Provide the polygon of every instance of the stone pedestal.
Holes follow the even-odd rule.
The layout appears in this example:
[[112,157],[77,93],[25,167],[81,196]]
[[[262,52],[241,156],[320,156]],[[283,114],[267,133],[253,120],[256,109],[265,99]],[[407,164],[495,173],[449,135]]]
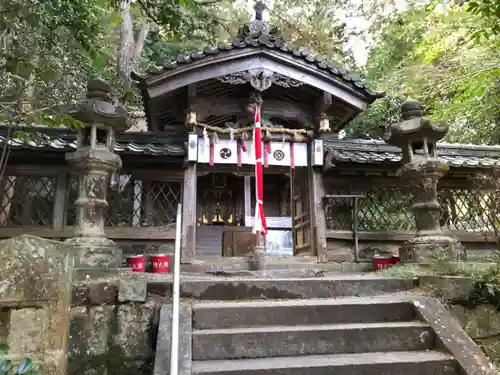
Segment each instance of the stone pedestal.
[[443,235],[434,235],[430,236],[422,236],[416,237],[402,245],[399,249],[399,255],[402,263],[430,263],[433,259],[450,260],[463,260],[465,257],[463,246],[459,241],[450,237]]
[[411,262],[426,263],[430,261],[434,258],[454,260],[464,258],[461,244],[456,240],[443,234],[440,225],[441,206],[438,200],[437,185],[439,180],[448,170],[448,165],[442,162],[437,158],[428,158],[420,156],[416,156],[411,163],[406,164],[400,169],[399,174],[404,178],[410,181],[415,188],[415,196],[412,210],[415,216],[416,228],[416,233],[414,238],[403,245],[399,250],[400,258],[402,262]]
[[67,240],[66,243],[73,245],[75,252],[75,268],[115,268],[120,266],[122,261],[122,252],[118,245],[112,240],[105,238],[74,237]]

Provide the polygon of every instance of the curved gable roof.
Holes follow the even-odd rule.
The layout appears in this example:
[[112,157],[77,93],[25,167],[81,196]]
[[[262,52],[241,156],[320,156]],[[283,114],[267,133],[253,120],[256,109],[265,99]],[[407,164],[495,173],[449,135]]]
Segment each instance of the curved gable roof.
[[241,28],[237,37],[230,41],[185,55],[164,62],[163,66],[152,66],[143,74],[132,72],[132,78],[138,81],[141,87],[147,90],[150,97],[157,97],[189,84],[209,79],[252,69],[266,69],[295,79],[329,93],[361,110],[368,104],[383,96],[383,94],[374,92],[368,89],[359,76],[355,75],[349,75],[347,69],[330,64],[325,58],[311,54],[307,48],[294,46],[291,42],[285,40],[276,27],[271,27],[259,17],[257,12],[255,21]]

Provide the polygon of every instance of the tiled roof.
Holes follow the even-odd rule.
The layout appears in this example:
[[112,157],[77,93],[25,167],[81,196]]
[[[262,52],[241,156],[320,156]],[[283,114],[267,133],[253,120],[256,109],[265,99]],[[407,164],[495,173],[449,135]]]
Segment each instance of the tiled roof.
[[[136,133],[131,132],[120,135],[115,143],[115,152],[122,154],[129,154],[159,156],[185,156],[184,137],[175,139],[172,135],[159,136],[144,132]],[[40,128],[35,131],[31,129],[28,131],[26,139],[14,138],[10,138],[9,141],[12,150],[22,149],[38,151],[59,152],[68,152],[76,150],[76,133],[69,129],[54,129]],[[4,145],[6,138],[6,127],[0,127],[0,146]]]
[[350,75],[346,68],[333,65],[322,56],[311,54],[308,48],[296,46],[282,38],[277,28],[269,26],[255,30],[251,29],[253,24],[241,27],[237,37],[227,42],[223,42],[211,47],[205,47],[204,49],[184,55],[180,55],[175,58],[165,61],[162,66],[150,66],[144,74],[133,72],[132,77],[136,80],[143,81],[149,78],[202,59],[225,53],[234,49],[261,49],[281,52],[299,60],[304,64],[311,66],[330,75],[335,78],[347,84],[372,100],[383,97],[384,93],[377,93],[369,90],[358,75]]
[[[342,139],[325,139],[325,149],[327,153],[326,162],[330,157],[333,163],[349,162],[359,164],[367,164],[398,163],[401,159],[401,150],[394,146],[388,145],[383,140]],[[185,150],[186,134],[172,131],[159,135],[146,132],[133,132],[122,134],[115,144],[115,151],[120,154],[146,155],[157,156],[185,156]],[[487,168],[494,166],[500,166],[500,146],[452,144],[440,143],[438,147],[438,152],[441,158],[452,167]],[[32,128],[26,132],[33,135],[26,140],[22,139],[9,139],[13,150],[22,149],[37,151],[56,152],[68,152],[76,149],[76,133],[70,129]],[[7,128],[0,126],[0,147],[5,143]]]
[[[361,164],[399,163],[402,157],[401,150],[397,147],[386,144],[383,140],[358,140],[325,140],[325,148],[330,156],[332,163],[339,162],[349,162]],[[494,166],[500,166],[500,146],[473,145],[440,143],[437,150],[441,159],[449,165],[453,167],[486,168]]]

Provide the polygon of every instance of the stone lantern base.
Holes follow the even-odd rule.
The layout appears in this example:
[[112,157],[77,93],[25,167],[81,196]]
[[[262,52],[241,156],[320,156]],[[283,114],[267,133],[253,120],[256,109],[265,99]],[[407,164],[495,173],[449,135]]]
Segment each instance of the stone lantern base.
[[441,234],[436,235],[418,236],[407,242],[399,248],[400,261],[403,263],[418,263],[425,264],[437,259],[454,261],[461,260],[465,260],[466,256],[464,247],[458,240]]
[[68,239],[66,242],[74,246],[75,252],[75,268],[117,268],[121,266],[122,260],[122,251],[118,245],[113,241],[104,237],[74,237]]

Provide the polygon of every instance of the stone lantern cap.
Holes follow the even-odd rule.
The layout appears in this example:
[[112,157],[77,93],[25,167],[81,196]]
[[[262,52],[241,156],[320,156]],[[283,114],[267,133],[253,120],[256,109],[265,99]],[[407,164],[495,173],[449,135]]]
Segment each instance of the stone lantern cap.
[[402,121],[389,126],[387,130],[388,135],[385,137],[387,143],[404,149],[409,145],[415,146],[423,144],[424,140],[428,143],[436,143],[444,137],[448,131],[448,125],[434,125],[428,118],[424,117],[424,111],[422,106],[419,102],[409,99],[402,104],[401,111]]
[[87,91],[86,98],[69,109],[68,114],[88,125],[95,124],[112,127],[116,133],[122,133],[127,127],[127,119],[128,113],[125,107],[115,99],[111,98],[111,90],[109,84],[100,79],[90,79],[87,85]]

